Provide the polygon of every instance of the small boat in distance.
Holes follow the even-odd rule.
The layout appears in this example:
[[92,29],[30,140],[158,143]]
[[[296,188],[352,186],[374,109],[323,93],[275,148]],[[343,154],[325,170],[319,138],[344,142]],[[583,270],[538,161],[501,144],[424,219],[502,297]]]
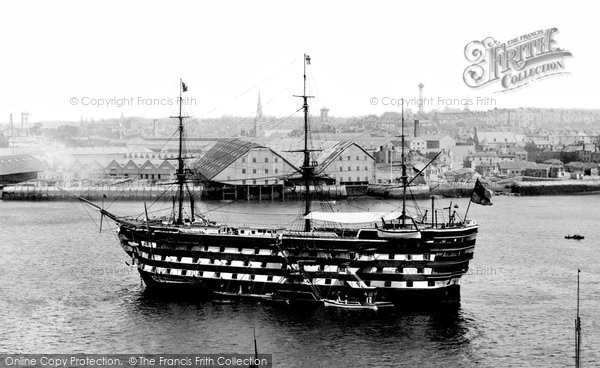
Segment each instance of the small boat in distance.
[[580,240],[584,239],[584,236],[577,234],[573,234],[575,235],[567,235],[566,234],[565,239],[569,239]]

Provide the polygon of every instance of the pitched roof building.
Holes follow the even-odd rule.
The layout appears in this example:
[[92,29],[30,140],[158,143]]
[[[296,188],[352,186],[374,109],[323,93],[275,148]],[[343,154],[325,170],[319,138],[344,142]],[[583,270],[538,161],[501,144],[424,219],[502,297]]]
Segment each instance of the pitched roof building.
[[23,154],[18,155],[0,156],[0,184],[8,184],[20,182],[36,178],[38,173],[44,170],[43,163],[39,160],[29,155]]
[[327,149],[324,149],[317,158],[318,165],[315,173],[334,179],[339,184],[359,184],[361,185],[371,183],[375,181],[375,158],[357,144],[353,142],[346,141],[344,142],[338,142]]
[[499,174],[503,175],[512,176],[522,176],[526,174],[527,168],[532,168],[537,166],[534,162],[524,161],[516,161],[514,162],[498,162],[498,168]]
[[139,158],[135,159],[128,159],[112,160],[104,169],[105,175],[115,177],[125,177],[132,178],[161,180],[173,177],[176,171],[175,165],[170,160],[152,159]]
[[514,132],[506,132],[498,131],[490,132],[480,131],[476,129],[474,135],[475,149],[477,151],[497,151],[503,148],[507,149],[512,148],[517,144],[517,140],[516,136]]
[[293,165],[279,154],[271,149],[252,142],[238,139],[223,139],[216,144],[201,158],[193,164],[193,169],[200,180],[223,184],[236,185],[267,185],[279,183],[285,178],[295,174],[300,170]]

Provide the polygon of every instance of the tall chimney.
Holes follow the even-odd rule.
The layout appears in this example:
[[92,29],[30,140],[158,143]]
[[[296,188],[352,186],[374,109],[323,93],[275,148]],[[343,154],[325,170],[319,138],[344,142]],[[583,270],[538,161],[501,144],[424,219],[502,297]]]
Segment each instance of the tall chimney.
[[326,123],[328,122],[328,115],[329,109],[325,107],[324,107],[319,111],[321,112],[320,119],[321,122]]
[[418,85],[419,89],[419,96],[418,107],[418,111],[419,115],[422,115],[423,113],[423,89],[424,85],[425,84],[421,83]]
[[420,120],[416,119],[414,121],[414,136],[415,138],[418,137],[418,133],[419,121]]

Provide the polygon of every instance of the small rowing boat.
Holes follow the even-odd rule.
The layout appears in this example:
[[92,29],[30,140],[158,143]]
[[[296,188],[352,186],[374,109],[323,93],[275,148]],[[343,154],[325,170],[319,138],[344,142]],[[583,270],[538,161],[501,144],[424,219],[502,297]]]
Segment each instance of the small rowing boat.
[[573,234],[575,235],[567,235],[566,234],[565,239],[571,239],[580,240],[584,239],[584,236],[577,234]]
[[346,300],[341,300],[323,299],[324,306],[344,309],[355,310],[371,310],[376,311],[383,308],[393,308],[394,304],[390,302],[381,301],[377,302],[366,303],[362,303],[358,301]]

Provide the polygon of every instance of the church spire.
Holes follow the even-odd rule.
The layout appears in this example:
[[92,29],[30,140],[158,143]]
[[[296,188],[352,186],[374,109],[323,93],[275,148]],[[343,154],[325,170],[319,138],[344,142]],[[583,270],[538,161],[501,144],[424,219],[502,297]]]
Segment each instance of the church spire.
[[258,98],[256,116],[254,120],[254,128],[252,136],[256,137],[257,136],[258,136],[258,129],[257,125],[258,122],[262,122],[264,120],[262,108],[261,98],[260,91],[258,94]]
[[262,121],[263,119],[263,113],[262,109],[261,96],[259,91],[258,96],[257,109],[256,116],[256,120],[258,121]]

